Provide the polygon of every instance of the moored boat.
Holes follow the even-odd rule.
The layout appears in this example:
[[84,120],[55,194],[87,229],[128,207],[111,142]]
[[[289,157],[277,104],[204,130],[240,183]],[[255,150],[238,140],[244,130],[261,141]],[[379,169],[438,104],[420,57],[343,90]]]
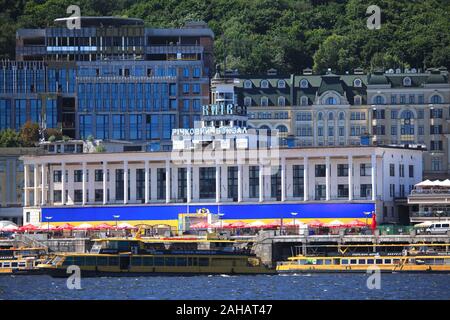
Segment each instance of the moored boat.
[[69,253],[55,254],[54,258],[37,267],[53,277],[68,277],[67,268],[73,265],[80,267],[81,276],[123,276],[146,275],[184,275],[207,274],[266,274],[275,273],[274,269],[270,269],[261,263],[260,259],[246,249],[240,249],[233,246],[233,242],[225,240],[173,240],[169,239],[153,240],[119,238],[97,239],[89,253]]

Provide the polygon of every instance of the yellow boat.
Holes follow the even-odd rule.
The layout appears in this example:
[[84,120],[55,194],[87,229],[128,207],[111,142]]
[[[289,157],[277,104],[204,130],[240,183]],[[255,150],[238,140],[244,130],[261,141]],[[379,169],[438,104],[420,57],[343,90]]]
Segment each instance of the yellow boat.
[[67,268],[72,265],[79,266],[82,276],[109,276],[163,275],[226,274],[266,274],[275,273],[275,269],[269,269],[254,255],[245,249],[233,250],[233,242],[225,240],[198,240],[170,239],[156,240],[108,238],[95,240],[94,244],[90,253],[71,253],[55,254],[54,258],[37,267],[53,277],[68,277]]
[[40,273],[36,266],[42,263],[46,260],[47,256],[46,250],[43,248],[10,248],[6,249],[0,249],[0,275],[21,274],[35,274]]
[[276,268],[277,272],[282,273],[343,272],[366,272],[374,269],[383,272],[450,272],[450,255],[447,251],[441,252],[426,253],[418,251],[414,249],[407,250],[405,249],[400,252],[362,254],[348,251],[349,247],[371,247],[389,249],[400,247],[422,246],[429,247],[437,246],[444,247],[449,245],[418,244],[413,245],[362,245],[348,246],[343,250],[339,248],[339,254],[323,254],[305,255],[299,254],[289,258],[288,261],[279,262]]

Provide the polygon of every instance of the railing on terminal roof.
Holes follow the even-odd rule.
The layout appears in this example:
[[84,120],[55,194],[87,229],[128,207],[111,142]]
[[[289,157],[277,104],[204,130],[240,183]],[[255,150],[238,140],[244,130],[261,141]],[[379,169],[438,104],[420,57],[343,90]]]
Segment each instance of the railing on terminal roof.
[[450,211],[444,211],[440,213],[433,211],[417,211],[415,212],[411,212],[410,216],[413,217],[420,217],[433,218],[450,217]]
[[445,188],[443,189],[415,189],[411,191],[411,195],[434,195],[445,194],[450,196],[450,189],[445,189]]
[[113,81],[124,82],[124,80],[128,80],[128,82],[144,81],[149,82],[172,81],[176,81],[177,77],[175,76],[152,76],[148,77],[144,76],[133,76],[129,75],[131,76],[87,76],[77,77],[77,81],[85,82],[106,81]]
[[202,53],[204,50],[203,46],[189,45],[150,45],[145,48],[145,53],[150,54],[157,54],[178,53]]

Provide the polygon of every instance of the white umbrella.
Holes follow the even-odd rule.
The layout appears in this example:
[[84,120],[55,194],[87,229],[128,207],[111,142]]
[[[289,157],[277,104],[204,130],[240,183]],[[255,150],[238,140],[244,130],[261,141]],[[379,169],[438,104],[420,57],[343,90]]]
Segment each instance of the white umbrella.
[[414,228],[426,228],[431,226],[432,224],[432,222],[428,221],[427,221],[414,225]]
[[94,227],[90,224],[88,223],[84,223],[82,224],[81,224],[73,228],[75,230],[87,230],[92,228]]
[[128,223],[124,223],[126,222],[118,224],[117,228],[120,229],[134,229],[138,228]]
[[9,226],[13,226],[17,227],[17,226],[14,222],[7,220],[2,220],[4,221],[0,221],[0,228]]
[[258,220],[257,220],[253,222],[249,224],[248,223],[248,227],[253,228],[261,228],[267,226],[267,224],[262,221]]
[[17,226],[13,225],[7,225],[9,226],[0,227],[0,231],[6,232],[10,232],[17,231],[19,228]]

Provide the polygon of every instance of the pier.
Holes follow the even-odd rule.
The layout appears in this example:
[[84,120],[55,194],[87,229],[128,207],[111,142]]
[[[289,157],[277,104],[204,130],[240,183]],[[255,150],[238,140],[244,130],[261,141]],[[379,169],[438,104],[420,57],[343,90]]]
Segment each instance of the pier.
[[434,235],[418,235],[414,234],[406,235],[318,235],[280,235],[280,231],[261,231],[254,239],[254,251],[266,265],[274,266],[277,261],[285,260],[292,255],[292,247],[301,247],[305,250],[307,246],[334,245],[338,246],[342,245],[393,244],[444,244],[448,245],[447,251],[450,247],[450,234]]

